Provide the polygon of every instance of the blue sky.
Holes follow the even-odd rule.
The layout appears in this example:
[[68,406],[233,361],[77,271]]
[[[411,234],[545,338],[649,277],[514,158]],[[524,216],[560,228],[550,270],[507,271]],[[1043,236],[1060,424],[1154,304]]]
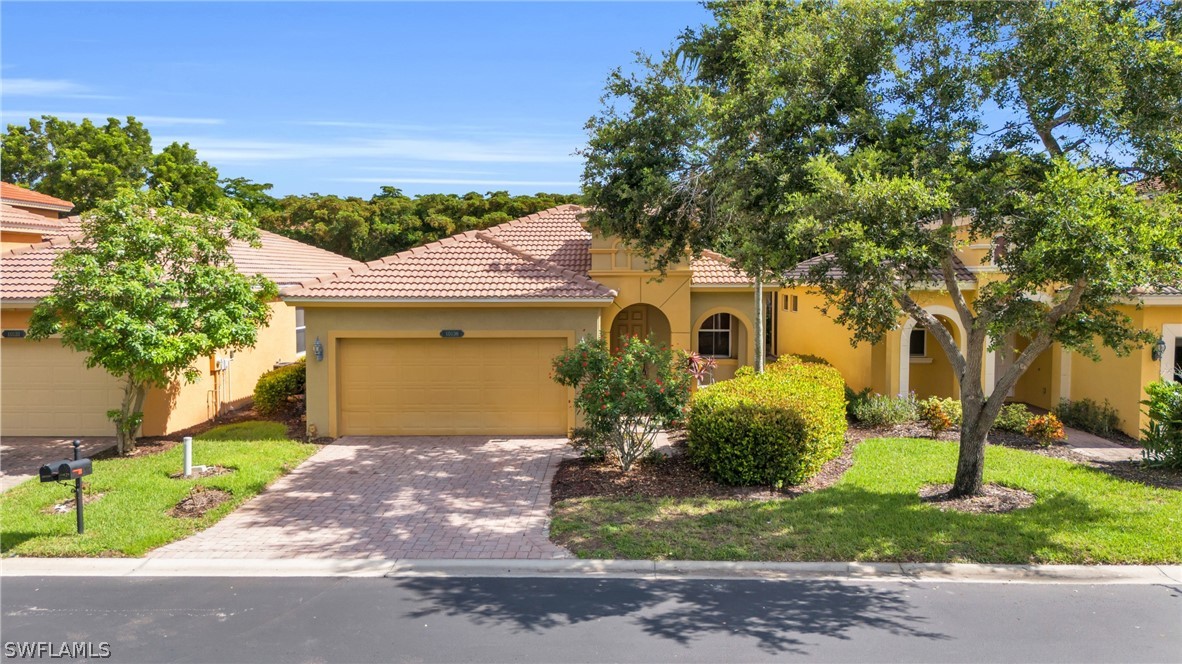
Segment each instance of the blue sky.
[[0,28],[0,112],[6,125],[45,113],[70,119],[136,116],[150,129],[157,150],[173,140],[187,141],[223,175],[274,183],[276,194],[318,193],[369,196],[382,185],[395,185],[409,194],[504,190],[521,193],[577,191],[581,165],[574,152],[585,141],[584,121],[598,110],[603,84],[611,67],[630,65],[635,50],[655,52],[668,47],[683,29],[706,21],[707,11],[693,3],[264,3],[256,4],[184,3],[76,4],[4,3]]

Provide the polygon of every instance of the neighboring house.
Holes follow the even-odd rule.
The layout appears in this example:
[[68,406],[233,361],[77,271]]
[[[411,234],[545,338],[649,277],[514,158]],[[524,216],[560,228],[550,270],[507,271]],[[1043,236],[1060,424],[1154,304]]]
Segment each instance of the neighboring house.
[[[663,278],[615,239],[592,234],[580,223],[581,207],[564,205],[481,231],[472,231],[310,281],[285,293],[287,304],[305,308],[309,345],[320,349],[319,357],[308,357],[307,420],[318,435],[446,435],[451,434],[564,435],[575,422],[570,392],[550,379],[550,361],[561,349],[588,335],[653,335],[658,341],[717,358],[716,379],[727,379],[754,358],[754,290],[750,281],[722,256],[712,252],[672,267]],[[831,362],[855,391],[868,386],[879,393],[958,396],[958,387],[947,359],[926,332],[908,320],[877,344],[849,345],[850,333],[819,310],[822,299],[809,289],[768,287],[765,294],[767,354],[815,354]],[[1095,363],[1052,346],[1026,373],[1010,398],[1049,409],[1061,398],[1109,399],[1125,419],[1125,430],[1134,436],[1141,421],[1138,404],[1144,385],[1159,376],[1171,376],[1182,333],[1182,293],[1137,294],[1127,309],[1138,325],[1160,332],[1168,350],[1157,361],[1148,350]],[[979,283],[995,277],[997,270],[982,262],[990,246],[966,243],[957,264],[958,276],[970,302]],[[964,343],[964,334],[950,299],[934,274],[932,290],[913,295]],[[1015,336],[985,359],[983,376],[988,386],[1027,340]]]
[[[1182,360],[1182,289],[1131,294],[1121,311],[1130,317],[1135,325],[1159,335],[1160,357],[1156,348],[1144,348],[1122,358],[1104,347],[1100,352],[1102,359],[1098,362],[1068,351],[1057,343],[1040,355],[1019,380],[1007,398],[1050,410],[1063,399],[1109,401],[1121,415],[1123,431],[1136,439],[1146,420],[1139,402],[1145,398],[1144,386],[1157,379],[1175,380],[1177,360]],[[781,352],[811,354],[826,358],[842,373],[850,387],[856,390],[868,387],[877,393],[895,395],[914,392],[918,397],[959,397],[959,388],[950,364],[934,338],[909,318],[877,344],[850,345],[850,332],[819,311],[822,296],[806,288],[781,289],[777,314]],[[1000,277],[998,269],[984,261],[992,248],[988,243],[972,242],[962,230],[956,268],[960,287],[971,304],[975,299],[978,285]],[[912,297],[949,329],[963,351],[966,335],[941,276],[933,275],[931,290],[913,292]],[[983,380],[987,390],[1030,341],[1012,333],[996,351],[987,351],[983,364]],[[804,272],[816,259],[799,264],[797,271]]]
[[752,363],[753,285],[723,258],[714,253],[674,267],[659,281],[643,261],[612,239],[593,235],[580,224],[581,207],[564,205],[481,231],[471,231],[306,283],[283,297],[290,305],[304,307],[309,341],[323,350],[321,359],[308,352],[307,422],[320,435],[447,435],[452,434],[565,435],[575,422],[570,392],[550,379],[552,357],[581,337],[605,334],[650,334],[662,342],[719,358],[718,377],[731,377],[739,366]]
[[[0,325],[3,329],[0,351],[0,436],[101,436],[114,434],[105,412],[120,405],[122,382],[99,368],[86,369],[83,354],[72,351],[55,339],[35,342],[19,337],[26,328],[32,309],[53,288],[53,261],[78,238],[79,217],[70,217],[22,247],[8,248],[0,256]],[[145,402],[142,435],[163,435],[207,421],[226,409],[239,406],[252,395],[256,379],[279,362],[292,362],[304,353],[303,312],[277,301],[271,305],[272,315],[269,325],[260,330],[255,347],[197,362],[201,377],[194,383],[179,382],[168,389],[151,389]],[[357,262],[305,244],[263,231],[259,248],[236,241],[229,250],[239,271],[247,275],[261,274],[276,282],[282,289],[317,275],[358,266]]]
[[72,203],[50,196],[34,192],[12,184],[0,182],[0,251],[40,242],[47,236],[57,236],[67,233],[62,218],[74,208]]

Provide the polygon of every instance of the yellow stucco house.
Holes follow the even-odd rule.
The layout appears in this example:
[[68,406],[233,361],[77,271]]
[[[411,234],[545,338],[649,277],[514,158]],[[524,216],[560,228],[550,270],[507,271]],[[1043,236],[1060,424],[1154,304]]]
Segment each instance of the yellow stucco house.
[[[676,347],[717,358],[716,380],[730,378],[738,367],[751,364],[757,348],[752,333],[756,305],[753,284],[722,255],[710,253],[674,266],[662,277],[614,238],[593,234],[581,224],[582,207],[567,204],[485,230],[472,231],[306,282],[285,292],[287,304],[304,309],[309,345],[307,400],[309,428],[317,435],[449,435],[454,434],[565,435],[575,421],[570,392],[550,380],[550,361],[560,350],[587,336],[651,335]],[[760,304],[766,311],[765,348],[768,355],[811,354],[829,359],[854,390],[869,387],[880,393],[957,396],[956,382],[946,359],[925,332],[907,321],[878,344],[851,347],[849,332],[819,311],[820,296],[805,289],[768,286]],[[1120,411],[1128,433],[1135,434],[1140,424],[1139,406],[1145,384],[1159,376],[1174,376],[1175,357],[1182,359],[1182,293],[1142,293],[1130,298],[1128,309],[1138,323],[1161,334],[1166,350],[1158,360],[1149,351],[1096,363],[1052,347],[1025,375],[1010,398],[1049,408],[1061,398],[1109,399]],[[970,299],[979,282],[991,278],[992,268],[981,261],[990,247],[966,244],[956,270]],[[914,295],[963,342],[964,334],[948,296],[936,287]],[[985,358],[984,378],[988,386],[1014,352],[999,349]],[[1016,337],[1002,348],[1021,349],[1026,341]]]
[[[53,260],[78,237],[79,217],[41,217],[45,223],[31,221],[16,204],[42,195],[5,184],[3,192],[3,250],[0,265],[0,436],[110,436],[114,432],[105,412],[120,406],[122,383],[101,369],[86,369],[83,356],[67,348],[55,339],[34,342],[23,338],[33,307],[53,289]],[[176,383],[168,389],[151,389],[145,403],[141,435],[163,435],[195,426],[250,399],[257,378],[277,363],[293,361],[304,353],[303,310],[273,302],[270,324],[260,330],[255,347],[234,353],[226,353],[196,363],[202,375],[195,383]],[[356,261],[263,231],[259,248],[235,241],[230,250],[238,270],[245,274],[261,274],[287,288],[314,276],[359,265]]]

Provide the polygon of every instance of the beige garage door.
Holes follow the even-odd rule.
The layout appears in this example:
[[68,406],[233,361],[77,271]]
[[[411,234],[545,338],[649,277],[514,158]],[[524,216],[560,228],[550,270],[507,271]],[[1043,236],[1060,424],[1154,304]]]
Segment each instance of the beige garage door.
[[123,388],[116,379],[101,369],[86,369],[82,355],[66,348],[55,340],[36,342],[21,340],[4,340],[0,346],[0,436],[114,436],[113,426],[106,416],[107,410],[119,408]]
[[565,340],[548,338],[503,339],[348,339],[340,342],[338,363],[339,431],[341,435],[563,435],[567,432],[567,390],[549,379],[551,359],[565,348]]

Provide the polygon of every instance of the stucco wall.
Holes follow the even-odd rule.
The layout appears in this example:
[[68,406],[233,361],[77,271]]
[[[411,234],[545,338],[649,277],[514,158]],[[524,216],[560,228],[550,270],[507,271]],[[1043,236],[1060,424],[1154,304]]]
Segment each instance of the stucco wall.
[[[354,333],[421,333],[425,336],[437,336],[442,329],[504,333],[509,337],[513,331],[556,332],[568,333],[576,339],[600,335],[600,308],[574,307],[453,306],[447,307],[352,306],[305,306],[308,348],[307,401],[307,422],[310,427],[315,426],[318,435],[331,435],[330,366],[335,360],[336,353],[334,347],[337,339],[347,338]],[[313,358],[312,344],[318,337],[325,349],[323,362]]]
[[[271,316],[269,326],[260,329],[255,347],[233,352],[228,371],[216,378],[210,371],[210,360],[202,357],[193,365],[201,374],[195,383],[178,382],[167,389],[151,389],[145,401],[143,435],[165,435],[202,423],[216,416],[219,400],[223,410],[236,408],[251,398],[258,377],[272,369],[276,362],[289,362],[297,359],[295,348],[295,309],[280,302],[270,304]],[[218,386],[221,380],[227,381],[229,386]],[[229,353],[218,353],[225,357]]]
[[[209,358],[201,358],[193,365],[201,374],[195,383],[178,382],[167,389],[152,388],[149,392],[144,403],[144,421],[140,435],[151,436],[164,435],[202,423],[216,415],[218,394],[215,390],[216,380],[210,372]],[[274,302],[270,306],[272,312],[270,325],[261,329],[255,347],[235,352],[226,376],[229,389],[220,395],[227,401],[222,408],[238,406],[250,398],[258,377],[272,368],[277,361],[292,361],[296,359],[295,346],[295,311],[281,302]],[[4,329],[26,329],[31,310],[26,309],[7,309],[0,312],[0,323]],[[76,435],[75,431],[59,431],[59,435]],[[79,353],[76,358],[80,367],[83,362],[83,355]],[[59,398],[69,400],[69,394],[61,394]],[[50,339],[44,343],[59,343]]]
[[[779,317],[778,344],[780,354],[800,354],[815,355],[826,359],[842,374],[847,384],[856,391],[869,386],[878,391],[884,391],[875,385],[875,371],[880,367],[872,360],[873,346],[863,343],[855,347],[850,345],[851,333],[818,310],[824,299],[818,294],[802,288],[781,290],[775,311]],[[797,312],[790,311],[792,295],[797,296]],[[785,308],[785,296],[788,296],[788,309]]]

